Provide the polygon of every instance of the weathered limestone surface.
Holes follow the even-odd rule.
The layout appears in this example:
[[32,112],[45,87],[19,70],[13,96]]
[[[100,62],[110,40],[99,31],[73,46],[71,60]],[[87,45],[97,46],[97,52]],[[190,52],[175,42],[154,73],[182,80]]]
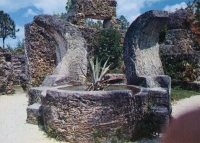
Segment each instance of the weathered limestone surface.
[[104,79],[109,81],[109,83],[122,83],[126,84],[126,78],[125,74],[106,74],[104,77]]
[[56,66],[56,44],[54,39],[52,35],[47,32],[47,31],[49,28],[42,27],[35,22],[31,22],[33,23],[27,24],[25,26],[25,43],[27,52],[27,54],[28,76],[30,84],[33,86],[39,86],[42,82],[44,80],[45,76],[52,73]]
[[27,121],[26,119],[27,123],[35,124],[36,125],[40,124],[40,121],[39,121],[41,118],[41,104],[37,103],[33,104],[27,107]]
[[40,15],[35,17],[32,23],[25,25],[25,35],[26,37],[25,42],[26,42],[29,67],[29,73],[31,81],[36,85],[40,85],[43,80],[47,75],[51,75],[53,73],[54,78],[57,74],[58,76],[53,84],[48,84],[52,82],[51,76],[43,82],[43,86],[51,86],[55,84],[60,84],[56,81],[64,80],[69,83],[76,81],[83,82],[83,78],[81,80],[77,74],[82,74],[79,65],[80,64],[85,72],[87,68],[87,61],[86,56],[87,54],[85,41],[80,31],[76,27],[65,21],[56,17],[48,15]]
[[[165,41],[165,43],[160,45],[160,54],[163,59],[168,59],[167,63],[179,61],[181,62],[184,61],[190,63],[200,64],[200,52],[195,50],[195,42],[196,36],[195,38],[190,24],[188,20],[189,20],[190,16],[185,10],[179,10],[175,12],[170,14],[167,25],[168,29],[166,32]],[[177,81],[176,81],[173,81],[173,84],[176,85],[180,86],[185,89],[199,91],[199,86],[198,82]],[[200,76],[196,79],[199,80]],[[198,31],[197,29],[194,31]],[[199,68],[198,71],[200,71]]]
[[102,20],[111,19],[113,16],[116,17],[116,6],[117,2],[114,0],[72,0],[72,8],[69,15],[68,14],[67,20],[74,24],[79,25],[84,25],[85,21],[85,18],[101,19]]
[[11,63],[11,53],[6,51],[6,50],[0,47],[0,95],[3,94],[12,94],[14,92],[13,85],[14,85],[13,83],[14,79],[13,70],[13,65]]
[[127,82],[129,84],[135,85],[139,85],[144,81],[138,77],[142,76],[153,76],[162,75],[164,74],[161,61],[159,55],[159,43],[158,45],[159,35],[160,31],[162,30],[169,16],[168,12],[164,11],[148,11],[139,17],[132,23],[127,32],[125,37],[123,50],[124,52],[124,60],[126,68],[126,72]]
[[148,110],[148,106],[151,105],[151,109],[157,113],[163,115],[163,123],[169,118],[170,112],[170,98],[168,95],[168,91],[160,88],[148,89],[141,89],[137,87],[132,87],[132,91],[130,90],[111,91],[103,92],[66,91],[58,90],[47,90],[46,96],[42,96],[42,106],[43,117],[45,129],[48,133],[56,132],[67,141],[72,142],[80,142],[89,143],[93,141],[95,137],[108,137],[119,136],[124,139],[128,140],[132,137],[134,129],[134,124],[136,120],[140,120],[144,112]]
[[189,24],[188,17],[190,16],[189,13],[182,9],[178,10],[176,12],[172,13],[169,14],[169,20],[168,18],[167,28],[170,29],[189,29],[190,22]]
[[186,29],[175,29],[171,30],[167,30],[166,35],[166,40],[165,44],[160,45],[160,52],[165,55],[171,55],[188,54],[193,54],[193,45],[194,47],[193,35],[191,31]]
[[12,55],[12,61],[11,61],[13,66],[14,80],[14,84],[16,85],[20,84],[18,85],[26,86],[27,82],[28,84],[27,74],[26,59],[25,55]]
[[41,103],[42,96],[46,96],[46,91],[50,89],[54,89],[54,87],[43,87],[42,86],[38,87],[30,88],[28,92],[29,97],[28,101],[27,114],[27,120],[26,118],[27,123],[36,124],[42,124],[44,123],[39,123],[43,120],[42,117],[42,112],[41,114],[42,108],[42,101]]
[[160,46],[160,51],[162,54],[163,55],[176,55],[183,54],[181,55],[188,54],[193,54],[194,42],[193,34],[191,30],[190,29],[190,25],[188,21],[189,14],[184,10],[179,10],[173,13],[170,13],[167,24],[167,30],[165,38],[165,43]]
[[37,88],[30,88],[28,92],[29,98],[28,104],[29,106],[35,103],[37,103],[41,104],[42,91],[43,92],[47,91],[44,89],[46,88],[39,87],[35,87]]

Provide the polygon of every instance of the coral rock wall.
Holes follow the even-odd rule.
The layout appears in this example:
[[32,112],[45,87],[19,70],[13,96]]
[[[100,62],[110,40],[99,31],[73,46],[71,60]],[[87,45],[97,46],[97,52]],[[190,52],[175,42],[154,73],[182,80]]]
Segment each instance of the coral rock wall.
[[7,52],[4,48],[3,50],[0,46],[0,95],[3,94],[12,94],[14,92],[13,85],[14,76],[13,73],[13,68],[11,62],[11,53]]
[[55,41],[52,36],[53,35],[50,35],[48,31],[48,27],[42,27],[37,24],[38,23],[32,22],[32,23],[25,25],[26,34],[25,32],[26,39],[25,40],[27,53],[28,63],[28,68],[29,68],[28,72],[30,84],[33,86],[39,86],[47,75],[52,74],[52,73],[56,66],[56,45]]
[[160,52],[161,52],[165,55],[171,55],[188,54],[192,54],[193,52],[193,47],[194,43],[192,39],[193,39],[193,35],[191,31],[186,29],[168,29],[166,33],[166,40],[165,44],[161,45],[160,48]]
[[87,72],[87,48],[86,43],[79,29],[68,22],[57,17],[49,15],[39,15],[34,17],[34,21],[32,23],[25,25],[25,37],[26,35],[25,41],[27,52],[26,50],[27,55],[28,71],[30,81],[33,86],[37,86],[42,84],[44,86],[54,86],[54,85],[78,82],[79,83],[83,83],[85,79],[80,78],[79,74],[82,74],[81,70],[79,66],[81,64],[83,71]]
[[28,81],[27,80],[27,76],[26,71],[27,73],[26,62],[25,55],[12,55],[12,62],[13,68],[14,78],[15,76],[14,80],[14,84],[17,85],[26,85]]
[[193,34],[191,30],[189,28],[189,24],[187,21],[189,15],[186,11],[182,10],[179,10],[174,13],[171,13],[168,20],[167,27],[168,28],[166,32],[165,41],[165,43],[164,44],[160,46],[160,53],[161,51],[163,55],[171,55],[188,54],[192,54],[193,52],[194,43]]
[[116,17],[116,8],[117,2],[114,0],[72,0],[72,6],[71,15],[68,17],[72,23],[79,25],[84,25],[85,21],[85,18],[101,19],[102,20],[111,19],[112,17]]

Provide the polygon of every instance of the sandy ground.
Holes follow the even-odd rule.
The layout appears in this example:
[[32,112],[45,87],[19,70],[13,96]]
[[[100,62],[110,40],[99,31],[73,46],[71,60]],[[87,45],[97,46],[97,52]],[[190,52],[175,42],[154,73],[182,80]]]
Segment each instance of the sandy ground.
[[[33,125],[29,124],[26,123],[26,111],[28,98],[27,98],[25,93],[20,90],[13,95],[6,95],[0,96],[0,143],[61,143],[52,139],[48,138],[43,131],[41,131],[37,125]],[[198,108],[200,108],[200,95],[189,98],[181,100],[173,104],[173,109],[172,116],[175,118],[182,114]]]
[[189,112],[196,109],[200,109],[200,95],[196,95],[198,96],[191,96],[193,97],[183,99],[178,101],[172,105],[172,115],[175,119],[176,118],[181,115],[185,113]]
[[0,96],[0,143],[58,143],[60,142],[54,140],[47,137],[44,132],[40,130],[38,126],[36,125],[27,124],[26,121],[26,111],[28,98],[27,98],[25,93],[21,91],[17,91],[17,93],[13,95],[6,95]]

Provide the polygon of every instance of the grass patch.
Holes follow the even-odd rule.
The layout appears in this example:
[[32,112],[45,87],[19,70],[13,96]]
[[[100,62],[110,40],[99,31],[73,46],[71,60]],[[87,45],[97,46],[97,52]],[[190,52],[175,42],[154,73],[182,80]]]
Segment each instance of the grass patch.
[[171,102],[177,101],[182,99],[192,97],[190,96],[200,95],[200,93],[193,91],[186,90],[182,89],[179,87],[172,87],[171,92]]

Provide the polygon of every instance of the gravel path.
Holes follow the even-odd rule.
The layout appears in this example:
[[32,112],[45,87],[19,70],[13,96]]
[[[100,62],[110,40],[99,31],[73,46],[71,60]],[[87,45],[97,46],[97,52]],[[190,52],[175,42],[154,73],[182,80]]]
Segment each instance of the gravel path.
[[0,143],[60,143],[52,139],[48,138],[43,131],[41,131],[37,125],[33,125],[29,124],[26,123],[26,111],[28,98],[27,98],[25,93],[21,92],[18,91],[17,94],[11,95],[6,95],[0,96]]
[[[53,139],[48,138],[43,131],[41,131],[37,125],[33,125],[29,124],[26,123],[26,111],[28,98],[27,98],[25,93],[19,90],[16,94],[12,95],[6,95],[0,96],[0,143],[62,143],[57,141]],[[195,96],[181,100],[173,104],[173,109],[172,116],[175,118],[184,113],[190,111],[194,109],[200,108],[200,94],[199,96]]]

